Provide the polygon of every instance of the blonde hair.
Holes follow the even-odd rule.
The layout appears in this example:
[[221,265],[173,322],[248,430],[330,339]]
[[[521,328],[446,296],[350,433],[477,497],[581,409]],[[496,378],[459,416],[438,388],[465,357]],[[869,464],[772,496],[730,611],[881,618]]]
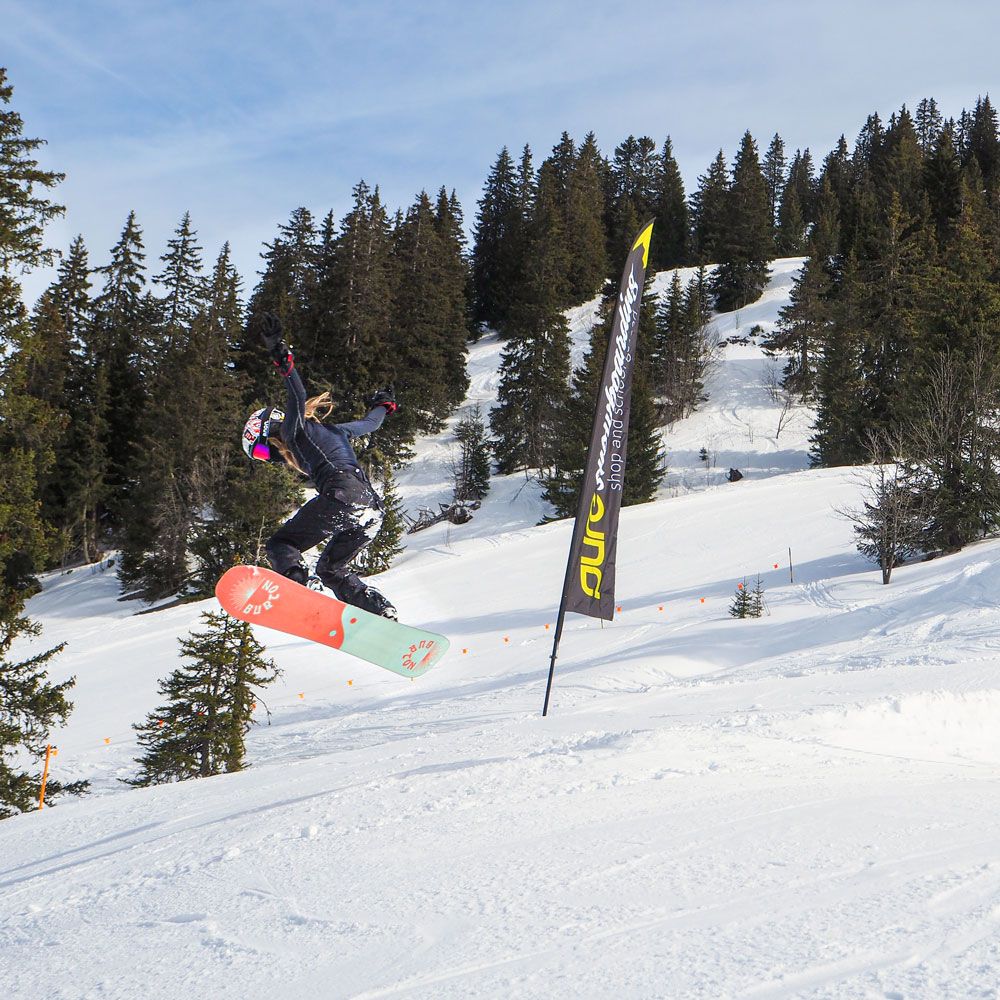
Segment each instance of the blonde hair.
[[[335,408],[331,393],[327,391],[319,395],[307,399],[304,406],[305,419],[320,422],[328,418]],[[285,442],[280,438],[272,436],[268,440],[278,451],[287,464],[305,476],[309,475],[295,459]]]

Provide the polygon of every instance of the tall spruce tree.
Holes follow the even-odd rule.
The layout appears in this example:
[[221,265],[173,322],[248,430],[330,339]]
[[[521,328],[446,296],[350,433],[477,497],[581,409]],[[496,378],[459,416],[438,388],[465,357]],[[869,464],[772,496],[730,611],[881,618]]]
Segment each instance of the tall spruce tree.
[[586,301],[602,290],[609,268],[603,221],[605,210],[603,178],[604,164],[593,133],[587,135],[577,151],[569,178],[564,225],[569,256],[567,306]]
[[654,242],[651,251],[654,270],[663,270],[684,265],[688,262],[690,217],[681,173],[673,152],[672,140],[668,135],[661,153],[661,167],[655,206]]
[[769,277],[768,262],[772,256],[774,243],[766,183],[760,168],[756,144],[748,131],[744,136],[734,162],[732,182],[725,203],[725,229],[718,246],[718,265],[712,277],[712,288],[716,298],[716,307],[721,311],[731,311],[756,300],[762,293]]
[[142,416],[146,410],[151,358],[158,318],[155,306],[144,290],[146,282],[145,255],[142,233],[133,211],[129,215],[107,265],[95,270],[104,277],[103,287],[95,302],[95,322],[94,343],[95,363],[106,371],[106,399],[101,429],[106,433],[98,444],[107,457],[105,500],[110,527],[115,531],[121,530],[132,509],[132,489],[143,421]]
[[609,192],[607,198],[607,214],[608,254],[612,276],[620,273],[635,234],[641,224],[655,217],[661,185],[662,163],[653,140],[647,136],[630,136],[616,148],[608,176]]
[[475,221],[472,257],[473,317],[475,322],[499,329],[505,322],[516,287],[520,269],[519,258],[523,250],[523,219],[517,199],[517,185],[515,165],[508,149],[504,146],[487,178]]
[[0,356],[5,356],[0,377],[0,442],[5,458],[4,496],[0,500],[0,572],[5,579],[23,584],[45,563],[47,542],[46,531],[40,515],[40,480],[51,463],[53,434],[44,443],[31,441],[27,435],[31,425],[32,402],[20,398],[28,373],[20,349],[32,335],[17,278],[24,271],[53,262],[53,252],[44,245],[44,228],[49,221],[63,213],[63,208],[48,199],[46,192],[57,186],[65,175],[41,169],[34,155],[45,141],[24,136],[22,117],[10,107],[13,91],[5,69],[0,67]]
[[551,463],[556,414],[568,391],[569,363],[568,325],[562,311],[567,286],[566,245],[555,180],[548,169],[542,169],[533,211],[521,294],[510,315],[508,324],[509,338],[501,358],[501,376],[498,391],[498,404],[489,417],[496,440],[494,451],[500,471],[505,474],[521,469],[544,469]]
[[245,738],[253,722],[252,712],[258,699],[257,691],[274,681],[280,673],[254,637],[251,626],[218,612],[205,612],[201,617],[205,629],[180,640],[181,656],[191,663],[180,667],[159,683],[159,693],[167,701],[147,716],[144,722],[133,727],[145,752],[138,760],[139,772],[127,784],[144,786],[234,772],[245,768]]
[[698,178],[698,187],[691,200],[692,250],[695,261],[700,264],[714,263],[717,259],[727,223],[726,217],[729,187],[729,175],[721,148],[705,174]]
[[772,228],[776,228],[778,221],[778,211],[785,185],[785,178],[787,163],[785,153],[784,143],[779,134],[775,133],[768,148],[762,164],[762,168],[770,211],[771,222]]

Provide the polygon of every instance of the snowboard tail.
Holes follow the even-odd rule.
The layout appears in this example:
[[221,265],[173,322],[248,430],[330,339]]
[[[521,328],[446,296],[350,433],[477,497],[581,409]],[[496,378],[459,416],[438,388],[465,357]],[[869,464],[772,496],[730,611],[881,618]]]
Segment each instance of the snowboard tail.
[[342,651],[406,677],[420,676],[440,660],[450,645],[449,640],[441,635],[375,615],[320,592],[312,590],[266,568],[254,566],[237,566],[228,570],[216,584],[216,595],[225,612],[240,620],[261,625]]

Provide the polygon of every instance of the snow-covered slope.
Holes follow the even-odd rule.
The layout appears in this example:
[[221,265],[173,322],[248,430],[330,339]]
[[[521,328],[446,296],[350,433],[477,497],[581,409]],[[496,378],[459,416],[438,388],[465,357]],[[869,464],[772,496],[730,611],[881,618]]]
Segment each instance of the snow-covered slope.
[[[130,791],[114,779],[133,773],[131,725],[157,704],[155,682],[176,664],[177,643],[211,602],[140,615],[118,600],[113,572],[96,568],[50,577],[28,612],[45,625],[44,643],[70,642],[52,668],[77,675],[76,712],[59,739],[58,776],[92,778],[94,795],[0,823],[0,981],[14,998],[537,997],[995,997],[1000,976],[1000,741],[994,721],[1000,704],[999,544],[983,543],[955,556],[898,569],[888,589],[852,549],[850,526],[833,511],[858,496],[852,470],[780,472],[806,465],[808,415],[773,439],[774,403],[758,390],[765,359],[751,344],[728,347],[705,410],[666,434],[673,476],[659,501],[622,511],[618,564],[620,613],[610,625],[571,616],[562,642],[551,715],[539,716],[570,527],[566,521],[534,527],[544,509],[535,486],[516,476],[498,481],[473,523],[422,531],[381,583],[408,617],[449,634],[453,652],[430,674],[411,682],[286,637],[260,633],[285,675],[266,695],[273,717],[249,736],[250,769],[238,775]],[[400,488],[413,507],[445,496],[449,442],[445,434],[423,442]],[[735,621],[726,612],[738,579],[760,572],[770,613],[758,621]],[[499,344],[485,340],[471,351],[472,402],[494,397]],[[796,262],[777,262],[770,296],[738,317],[740,329],[773,321]],[[703,445],[748,474],[740,484],[720,483],[696,456]],[[585,309],[572,317],[578,347],[586,333]]]

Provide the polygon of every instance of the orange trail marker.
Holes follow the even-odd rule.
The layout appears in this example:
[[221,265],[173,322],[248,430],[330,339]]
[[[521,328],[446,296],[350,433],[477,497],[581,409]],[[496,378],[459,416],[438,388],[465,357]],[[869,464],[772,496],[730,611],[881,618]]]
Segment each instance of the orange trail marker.
[[469,652],[467,648],[463,648],[462,651],[463,654],[468,654],[468,652]]
[[509,637],[506,637],[506,635],[503,639],[504,643],[509,643]]
[[546,623],[544,627],[547,630],[551,629],[550,628],[550,624],[548,623]]
[[662,612],[664,610],[664,606],[663,605],[659,605],[658,610]]
[[623,606],[619,605],[617,606],[616,607],[616,611],[620,613],[622,611],[622,607]]
[[737,585],[737,589],[740,590],[744,589],[742,583],[740,583]]
[[347,683],[348,683],[348,686],[352,686],[353,684],[353,680],[351,679],[349,679]]
[[778,563],[774,563],[776,564],[773,564],[773,568],[777,569],[779,568],[779,564]]
[[304,700],[304,693],[300,692],[298,695],[299,698]]
[[704,604],[705,602],[705,598],[703,597],[701,598],[700,599],[700,603]]
[[104,738],[104,741],[105,745],[109,745],[111,741],[110,738]]

